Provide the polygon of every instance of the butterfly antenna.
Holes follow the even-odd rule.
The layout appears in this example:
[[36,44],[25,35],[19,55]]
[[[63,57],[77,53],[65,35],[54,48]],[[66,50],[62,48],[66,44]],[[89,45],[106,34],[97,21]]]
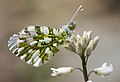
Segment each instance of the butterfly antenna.
[[[76,16],[78,16],[78,14],[84,10],[82,7],[82,5],[80,5],[77,9],[75,13],[73,15],[70,20],[71,23],[75,17],[76,19]],[[80,11],[80,12],[79,13],[79,11]]]

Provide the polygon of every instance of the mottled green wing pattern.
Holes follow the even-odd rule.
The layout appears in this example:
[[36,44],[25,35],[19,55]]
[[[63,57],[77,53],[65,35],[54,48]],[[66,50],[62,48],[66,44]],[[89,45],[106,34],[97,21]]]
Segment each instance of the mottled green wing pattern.
[[55,53],[59,51],[57,47],[58,47],[58,46],[63,44],[67,36],[66,32],[62,29],[58,29],[52,28],[45,26],[28,26],[28,27],[19,32],[20,33],[15,34],[11,37],[10,38],[8,42],[8,46],[11,51],[22,60],[31,65],[37,67],[49,61],[55,54]]

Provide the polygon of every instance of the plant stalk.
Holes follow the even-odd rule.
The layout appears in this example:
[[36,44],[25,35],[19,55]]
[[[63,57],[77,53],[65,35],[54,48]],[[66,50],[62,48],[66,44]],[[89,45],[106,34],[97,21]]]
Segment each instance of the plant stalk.
[[85,58],[84,56],[82,59],[82,65],[83,71],[84,81],[87,82],[88,80],[87,68]]

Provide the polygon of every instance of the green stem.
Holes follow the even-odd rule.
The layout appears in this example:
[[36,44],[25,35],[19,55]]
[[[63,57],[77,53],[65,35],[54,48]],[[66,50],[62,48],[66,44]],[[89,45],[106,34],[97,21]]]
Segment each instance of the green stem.
[[88,77],[86,64],[85,57],[82,58],[82,63],[83,71],[84,81],[87,82],[88,81]]
[[88,79],[92,73],[95,73],[95,71],[90,71],[88,75]]
[[80,70],[83,74],[83,70],[80,68],[74,68]]

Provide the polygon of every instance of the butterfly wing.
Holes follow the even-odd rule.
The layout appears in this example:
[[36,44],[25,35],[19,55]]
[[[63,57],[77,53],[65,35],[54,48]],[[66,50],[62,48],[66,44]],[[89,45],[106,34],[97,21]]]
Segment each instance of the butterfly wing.
[[22,60],[26,62],[26,63],[31,65],[37,67],[49,61],[55,54],[55,53],[59,51],[58,46],[63,44],[67,36],[66,32],[62,29],[58,29],[52,28],[45,26],[28,26],[28,27],[19,32],[20,33],[15,34],[11,37],[10,38],[8,42],[8,46],[10,51],[11,51]]

